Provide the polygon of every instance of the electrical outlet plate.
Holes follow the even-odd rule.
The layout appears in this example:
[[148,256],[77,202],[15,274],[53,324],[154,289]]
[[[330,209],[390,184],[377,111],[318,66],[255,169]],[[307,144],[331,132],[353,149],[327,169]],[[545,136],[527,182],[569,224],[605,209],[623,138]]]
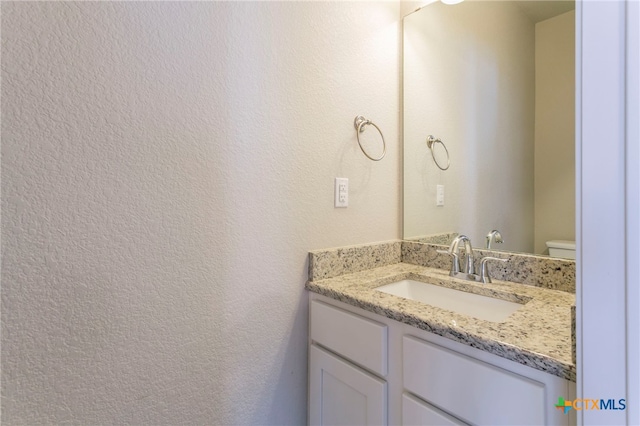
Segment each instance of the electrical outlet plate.
[[335,178],[335,189],[334,193],[335,195],[334,206],[337,207],[343,208],[348,206],[348,178]]
[[444,185],[437,185],[436,190],[436,205],[439,206],[444,206]]

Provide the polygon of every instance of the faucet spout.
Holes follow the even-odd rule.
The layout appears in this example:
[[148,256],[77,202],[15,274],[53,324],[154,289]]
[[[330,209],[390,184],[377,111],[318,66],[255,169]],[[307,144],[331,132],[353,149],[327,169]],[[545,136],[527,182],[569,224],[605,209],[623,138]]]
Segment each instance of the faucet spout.
[[504,241],[502,236],[499,231],[494,229],[486,235],[486,247],[487,249],[491,249],[491,245],[492,241],[495,241],[495,243],[503,243]]
[[464,272],[468,274],[475,274],[475,268],[473,258],[473,251],[470,239],[465,235],[459,235],[452,241],[449,252],[459,255],[459,247],[460,243],[464,243],[464,261]]

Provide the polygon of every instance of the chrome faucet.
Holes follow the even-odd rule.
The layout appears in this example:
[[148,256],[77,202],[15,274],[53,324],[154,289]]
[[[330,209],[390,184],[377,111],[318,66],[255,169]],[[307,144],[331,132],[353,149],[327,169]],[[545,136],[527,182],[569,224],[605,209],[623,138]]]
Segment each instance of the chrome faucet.
[[452,257],[452,265],[450,273],[450,276],[455,276],[462,273],[460,263],[460,250],[459,246],[461,242],[463,243],[465,252],[464,256],[464,274],[475,274],[475,267],[473,261],[473,251],[470,239],[464,235],[458,235],[453,240],[448,251],[442,250],[436,250],[440,253],[447,254]]
[[491,249],[491,242],[495,240],[495,243],[503,243],[504,241],[499,231],[494,229],[491,232],[487,234],[486,239],[486,247],[487,249]]
[[[476,275],[475,271],[473,251],[470,239],[464,235],[459,235],[451,243],[449,250],[437,250],[437,252],[451,256],[452,260],[452,264],[449,276],[470,281],[488,283],[492,283],[487,266],[487,261],[494,261],[507,262],[509,259],[503,259],[487,256],[481,259],[480,264],[480,275]],[[461,242],[464,243],[464,271],[461,271],[460,260],[460,250],[459,246]]]
[[451,246],[449,251],[453,253],[459,253],[459,245],[461,242],[464,243],[464,249],[465,253],[464,262],[464,272],[468,274],[475,274],[475,269],[473,259],[473,251],[470,239],[464,235],[458,235],[452,242]]

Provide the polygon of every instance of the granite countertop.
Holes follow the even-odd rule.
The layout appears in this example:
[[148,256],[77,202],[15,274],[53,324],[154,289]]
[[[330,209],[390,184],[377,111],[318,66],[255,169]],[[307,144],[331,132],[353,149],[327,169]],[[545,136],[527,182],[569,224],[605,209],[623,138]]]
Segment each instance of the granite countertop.
[[[308,290],[444,337],[574,382],[576,378],[576,368],[571,356],[573,347],[571,309],[575,302],[575,295],[568,292],[497,280],[490,284],[475,283],[450,277],[446,270],[401,262],[324,279],[309,280],[305,286]],[[490,322],[374,290],[376,287],[404,279],[411,279],[525,304],[503,322]]]

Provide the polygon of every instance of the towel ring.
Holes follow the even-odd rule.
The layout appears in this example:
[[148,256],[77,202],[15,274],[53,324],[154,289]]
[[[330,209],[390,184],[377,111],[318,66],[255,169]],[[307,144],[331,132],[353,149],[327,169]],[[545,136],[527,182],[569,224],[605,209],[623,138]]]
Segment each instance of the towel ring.
[[[354,122],[354,126],[356,130],[357,140],[360,147],[365,156],[374,161],[379,161],[385,156],[386,152],[386,145],[383,134],[378,126],[371,121],[360,115],[355,117]],[[362,145],[360,141],[359,134],[363,132],[366,125],[371,125],[375,127],[378,131],[382,139],[383,147],[383,151],[380,157],[376,158],[370,156],[365,150]]]
[[[426,142],[428,147],[431,151],[432,157],[437,167],[444,171],[450,167],[450,158],[448,150],[446,146],[442,141],[442,140],[438,138],[437,139],[432,135],[428,135]],[[442,167],[438,162],[435,155],[434,150],[434,145],[439,142],[443,147],[446,153],[447,157],[447,163],[446,167]]]

